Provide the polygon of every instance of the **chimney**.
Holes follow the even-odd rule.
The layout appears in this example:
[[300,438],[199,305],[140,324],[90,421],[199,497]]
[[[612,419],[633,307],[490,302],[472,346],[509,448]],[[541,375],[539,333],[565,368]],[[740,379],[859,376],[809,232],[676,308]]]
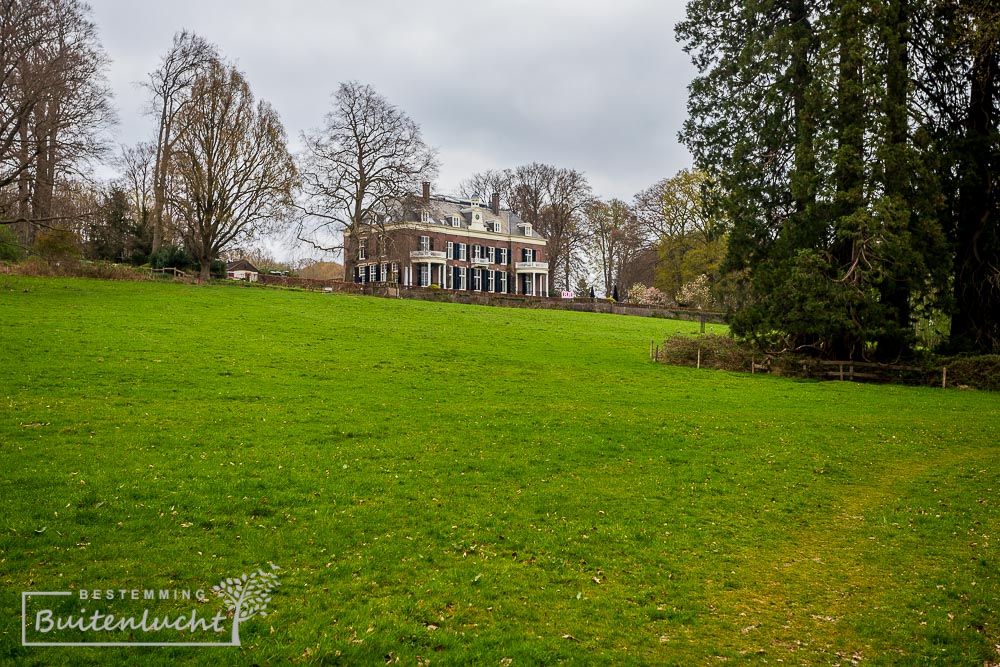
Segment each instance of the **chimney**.
[[500,207],[500,197],[499,193],[493,193],[491,199],[491,208],[494,215],[499,215]]
[[430,199],[430,185],[431,185],[429,181],[422,181],[422,196],[425,203],[429,203]]

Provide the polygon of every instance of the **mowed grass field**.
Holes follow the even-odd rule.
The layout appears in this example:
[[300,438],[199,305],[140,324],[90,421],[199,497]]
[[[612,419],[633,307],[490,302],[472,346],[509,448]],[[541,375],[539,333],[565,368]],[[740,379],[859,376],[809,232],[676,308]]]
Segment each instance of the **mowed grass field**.
[[[0,277],[0,576],[0,660],[5,664],[257,664],[637,664],[981,665],[1000,661],[1000,396],[986,392],[811,382],[655,365],[648,360],[649,342],[676,333],[698,334],[694,323],[593,314],[490,308],[235,287]],[[241,624],[242,647],[22,647],[21,592],[91,589],[199,589],[270,564],[281,567],[269,612]]]

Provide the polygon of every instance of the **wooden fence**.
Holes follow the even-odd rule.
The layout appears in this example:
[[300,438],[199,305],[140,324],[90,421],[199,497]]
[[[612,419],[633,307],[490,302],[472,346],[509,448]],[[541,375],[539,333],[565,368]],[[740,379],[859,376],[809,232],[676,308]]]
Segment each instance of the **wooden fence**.
[[[948,366],[918,366],[844,360],[823,360],[801,357],[783,358],[766,355],[759,358],[751,355],[746,359],[747,352],[738,353],[730,352],[720,368],[736,371],[749,369],[750,373],[767,373],[797,377],[843,381],[887,383],[901,383],[911,385],[929,386],[939,384],[943,389],[948,386]],[[650,340],[649,356],[652,361],[682,365],[692,365],[700,369],[707,353],[712,359],[710,367],[719,368],[716,357],[720,356],[718,350],[704,349],[700,342],[695,353],[693,342],[688,353],[690,361],[667,360],[666,345],[662,348]]]

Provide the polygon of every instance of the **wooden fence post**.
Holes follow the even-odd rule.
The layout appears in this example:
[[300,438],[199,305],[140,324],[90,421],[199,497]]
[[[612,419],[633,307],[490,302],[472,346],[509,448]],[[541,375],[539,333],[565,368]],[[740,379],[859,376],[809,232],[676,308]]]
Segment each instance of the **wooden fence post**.
[[947,368],[945,365],[942,369],[942,388],[946,388],[947,376]]
[[699,346],[697,354],[697,368],[700,369],[701,355],[701,350],[700,346]]

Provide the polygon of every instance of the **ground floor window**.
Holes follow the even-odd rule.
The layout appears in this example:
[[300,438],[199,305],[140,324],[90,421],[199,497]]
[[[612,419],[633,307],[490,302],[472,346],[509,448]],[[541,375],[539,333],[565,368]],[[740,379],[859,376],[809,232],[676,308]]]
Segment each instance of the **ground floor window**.
[[430,282],[430,266],[427,264],[419,264],[419,270],[418,285],[421,287],[425,287],[429,286]]
[[533,274],[522,274],[522,294],[527,295],[534,295],[533,282]]

